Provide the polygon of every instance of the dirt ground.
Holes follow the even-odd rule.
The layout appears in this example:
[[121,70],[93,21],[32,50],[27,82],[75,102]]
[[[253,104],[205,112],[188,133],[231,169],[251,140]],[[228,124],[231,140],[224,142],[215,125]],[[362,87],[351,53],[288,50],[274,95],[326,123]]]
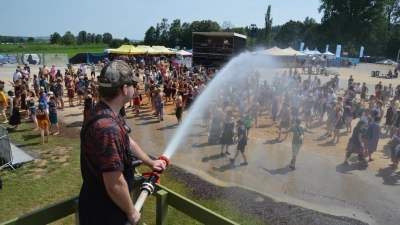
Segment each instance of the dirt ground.
[[[264,189],[259,190],[243,181],[246,176],[237,172],[256,171],[266,167],[252,148],[248,153],[254,153],[254,157],[250,158],[250,163],[258,166],[253,167],[249,165],[248,169],[242,168],[232,168],[223,162],[215,162],[221,160],[219,156],[209,152],[210,147],[200,141],[204,139],[205,133],[199,133],[187,142],[184,149],[174,156],[172,163],[182,167],[186,171],[170,171],[189,180],[188,184],[196,195],[202,198],[220,197],[233,202],[250,215],[255,215],[272,224],[362,224],[362,222],[344,217],[338,217],[319,213],[304,208],[310,208],[320,211],[329,212],[330,210],[321,209],[305,204],[294,203],[291,198],[296,198],[307,202],[307,197],[303,197],[291,192],[299,191],[292,188],[286,187],[279,190],[269,187],[273,191],[284,196],[291,194],[290,198],[286,199],[280,196],[280,200],[292,203],[288,204],[273,200],[269,197],[261,196],[264,200],[262,204],[248,200],[261,197],[255,192],[247,191],[243,189],[228,187],[236,184],[240,187],[243,187],[263,193]],[[153,118],[146,98],[144,98],[141,110],[141,117],[133,119],[133,112],[127,111],[129,124],[137,131],[132,136],[140,145],[154,155],[160,155],[172,137],[176,122],[174,111],[175,106],[170,103],[165,104],[165,122],[156,124],[156,118]],[[350,134],[342,130],[340,141],[336,146],[328,144],[329,139],[323,136],[326,131],[326,124],[313,124],[317,134],[307,134],[302,148],[318,156],[317,160],[323,163],[325,158],[339,162],[344,159],[345,151]],[[346,84],[349,77],[352,74],[356,82],[367,82],[372,93],[374,85],[380,80],[384,86],[392,83],[393,87],[400,83],[399,80],[384,79],[374,78],[370,76],[371,71],[379,71],[384,74],[390,67],[371,64],[361,64],[355,68],[330,68],[340,73],[340,81],[342,86]],[[382,135],[378,147],[378,151],[373,154],[375,161],[369,164],[367,170],[379,178],[383,177],[384,184],[397,185],[398,178],[389,170],[384,169],[390,162],[390,150],[387,146],[388,139],[387,135]],[[276,141],[276,128],[267,114],[262,114],[258,120],[259,128],[251,128],[250,141],[255,140],[263,141],[266,146],[271,146],[274,150],[286,147],[291,141],[291,134],[286,140]],[[60,135],[73,138],[79,137],[79,129],[82,124],[83,114],[82,116],[83,106],[71,108],[67,106],[65,111],[58,111],[58,117],[61,122]],[[271,80],[275,72],[282,72],[289,68],[271,69],[260,69],[262,80]],[[12,74],[15,68],[0,68],[0,80],[12,80]],[[270,173],[280,179],[278,175],[289,173],[285,166]],[[289,154],[277,158],[279,165],[288,163]],[[329,77],[320,76],[323,82],[328,81]],[[187,165],[182,162],[189,158],[193,158]],[[345,213],[336,213],[351,217],[351,212]],[[386,207],[385,203],[379,203],[381,210]],[[221,177],[232,177],[230,182]],[[322,169],[315,166],[304,170],[315,169]],[[210,194],[209,188],[219,194]],[[379,194],[386,194],[384,187]],[[216,152],[219,152],[219,146],[215,146]],[[304,207],[298,207],[291,204],[303,205]],[[11,89],[9,83],[5,90]],[[379,217],[379,210],[374,216]],[[396,218],[386,223],[391,224]],[[372,180],[378,184],[382,181]],[[241,196],[235,199],[231,196]],[[32,70],[39,70],[33,66]],[[303,80],[308,76],[303,75]],[[369,212],[368,208],[363,211]],[[265,193],[270,193],[266,189]],[[345,198],[349,196],[339,196]],[[353,124],[354,127],[357,120]]]

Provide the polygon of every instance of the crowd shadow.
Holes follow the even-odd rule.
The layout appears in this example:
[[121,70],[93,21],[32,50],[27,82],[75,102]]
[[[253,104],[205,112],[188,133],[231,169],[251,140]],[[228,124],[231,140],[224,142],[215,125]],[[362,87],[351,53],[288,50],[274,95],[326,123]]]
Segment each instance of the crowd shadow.
[[83,121],[76,121],[74,122],[73,122],[67,125],[66,127],[82,127],[83,123]]
[[394,173],[394,169],[390,167],[385,167],[387,168],[381,168],[378,170],[378,174],[375,175],[378,177],[382,177],[383,179],[383,183],[381,184],[393,186],[398,186],[400,185],[399,182],[398,182],[400,178],[398,174]]
[[274,124],[261,124],[263,125],[258,125],[257,129],[258,128],[269,128],[274,126]]
[[172,125],[166,126],[159,128],[155,129],[157,130],[161,130],[160,131],[172,129],[176,128],[178,125],[179,124],[174,124]]
[[323,135],[321,136],[319,136],[319,137],[312,140],[316,141],[320,141],[327,140],[327,137]]
[[368,166],[368,165],[364,167],[360,166],[360,164],[356,161],[355,163],[354,160],[351,160],[349,161],[353,163],[349,163],[349,165],[340,164],[336,166],[336,172],[343,174],[354,174],[351,172],[356,170],[360,171],[364,171],[367,170]]
[[268,140],[262,144],[267,144],[271,145],[281,143],[286,139],[279,139],[281,140],[273,139],[272,140]]
[[83,115],[82,113],[77,113],[75,114],[68,114],[63,117],[71,117]]
[[225,158],[226,156],[227,155],[223,154],[218,153],[218,154],[213,155],[202,158],[201,162],[202,161],[203,162],[207,162],[211,160],[215,160]]
[[285,175],[290,172],[295,171],[292,169],[287,165],[287,166],[271,170],[267,169],[263,167],[259,166],[258,167],[264,170],[265,171],[266,171],[272,175],[280,174],[281,175]]
[[214,145],[218,145],[216,144],[212,144],[208,142],[203,142],[205,143],[197,144],[199,143],[195,143],[190,147],[195,148],[201,148]]
[[215,171],[220,172],[224,172],[228,170],[234,170],[236,168],[244,166],[245,165],[236,165],[233,163],[229,163],[220,167],[212,167],[212,170]]

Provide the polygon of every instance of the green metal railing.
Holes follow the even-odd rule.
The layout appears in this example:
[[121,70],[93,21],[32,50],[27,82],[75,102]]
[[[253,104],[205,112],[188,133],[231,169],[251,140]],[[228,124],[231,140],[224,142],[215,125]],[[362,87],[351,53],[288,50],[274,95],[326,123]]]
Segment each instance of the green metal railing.
[[[160,185],[156,184],[155,190],[152,196],[156,197],[156,225],[168,225],[168,206],[171,206],[198,221],[204,224],[231,225],[235,225],[238,224],[202,206]],[[78,196],[76,196],[65,200],[46,207],[21,216],[2,223],[0,225],[30,225],[34,224],[36,225],[47,224],[58,220],[70,215],[75,214],[75,221],[77,225],[79,224]],[[133,201],[136,202],[136,198],[140,195],[140,185],[147,179],[136,174],[135,179],[135,188],[132,194]],[[146,225],[141,218],[138,224],[141,225]]]

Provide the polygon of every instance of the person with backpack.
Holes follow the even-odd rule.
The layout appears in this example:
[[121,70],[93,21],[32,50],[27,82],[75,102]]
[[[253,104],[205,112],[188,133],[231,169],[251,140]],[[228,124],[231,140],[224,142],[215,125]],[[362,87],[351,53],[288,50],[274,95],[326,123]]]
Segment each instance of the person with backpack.
[[297,117],[295,121],[295,125],[290,128],[290,129],[283,131],[278,130],[277,133],[280,134],[284,134],[288,133],[293,132],[292,147],[292,152],[293,156],[290,164],[290,168],[294,170],[297,157],[297,156],[304,141],[304,132],[311,133],[315,133],[315,131],[313,130],[309,130],[306,126],[302,126],[301,123],[302,121],[300,117]]
[[383,128],[382,128],[379,123],[381,122],[381,117],[375,114],[374,118],[374,122],[370,123],[365,133],[364,139],[364,143],[366,150],[366,154],[365,152],[364,158],[365,160],[368,156],[369,158],[368,162],[374,161],[374,159],[372,159],[372,155],[377,149],[380,134],[384,133],[383,132]]

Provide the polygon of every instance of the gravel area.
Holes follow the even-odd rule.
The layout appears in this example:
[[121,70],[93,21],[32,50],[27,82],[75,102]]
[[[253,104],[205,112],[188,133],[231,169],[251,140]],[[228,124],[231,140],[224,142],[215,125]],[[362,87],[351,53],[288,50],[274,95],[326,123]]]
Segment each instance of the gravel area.
[[232,206],[237,207],[240,211],[249,216],[256,216],[262,221],[267,223],[277,225],[289,224],[326,225],[331,225],[368,224],[353,218],[333,216],[282,202],[277,202],[265,196],[262,196],[258,193],[241,188],[235,187],[220,187],[203,180],[198,177],[179,168],[175,167],[169,167],[167,173],[180,179],[188,188],[192,190],[192,194],[196,197],[204,200],[217,198],[228,201]]

